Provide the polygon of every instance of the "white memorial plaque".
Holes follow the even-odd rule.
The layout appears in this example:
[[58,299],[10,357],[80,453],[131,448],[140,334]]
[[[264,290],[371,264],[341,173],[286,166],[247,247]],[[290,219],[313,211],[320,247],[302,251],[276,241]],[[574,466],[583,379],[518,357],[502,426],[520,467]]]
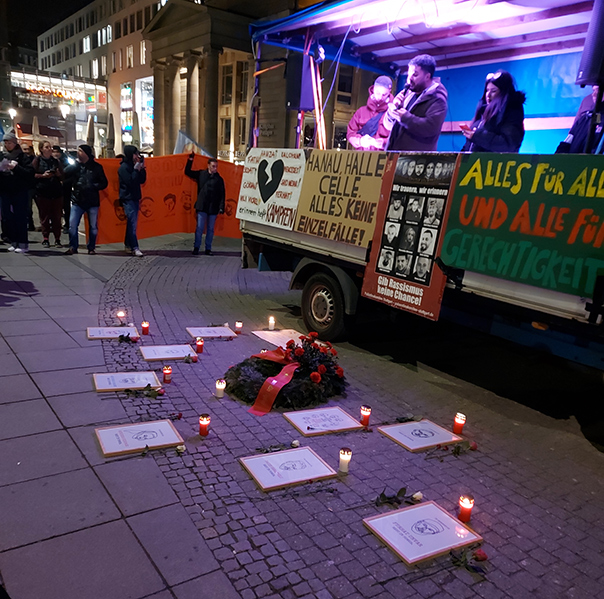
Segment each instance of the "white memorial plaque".
[[435,446],[456,443],[462,441],[463,439],[440,426],[428,420],[422,420],[418,422],[408,422],[400,424],[388,425],[378,427],[378,431],[390,438],[410,451],[415,452],[430,448]]
[[141,346],[140,349],[144,359],[148,361],[173,360],[179,360],[183,359],[187,356],[197,355],[195,351],[190,345],[163,345],[161,346]]
[[315,481],[333,477],[338,474],[309,447],[300,448],[240,458],[240,461],[263,491],[268,491],[301,483]]
[[104,373],[93,374],[94,385],[97,392],[118,391],[122,391],[126,389],[139,390],[146,388],[148,384],[153,388],[160,388],[161,385],[155,372],[149,371],[142,371],[138,372]]
[[359,421],[355,419],[339,407],[328,407],[308,410],[289,412],[283,414],[286,419],[302,434],[306,436],[311,436],[351,430],[360,430],[364,428]]
[[194,338],[200,337],[204,339],[232,339],[236,337],[236,333],[228,327],[222,326],[215,327],[187,327],[186,329],[189,334]]
[[279,228],[289,230],[293,228],[305,170],[306,159],[303,149],[279,149],[251,148],[246,157],[236,215],[241,220],[257,222]]
[[140,337],[136,327],[87,327],[87,336],[89,340],[110,339],[117,339],[123,335],[128,335],[131,337]]
[[281,329],[283,330],[268,331],[262,330],[252,331],[252,333],[261,339],[278,347],[280,346],[284,348],[289,340],[293,339],[297,345],[301,345],[300,337],[304,334],[294,329]]
[[156,449],[177,446],[185,443],[169,419],[157,421],[104,427],[94,429],[103,453],[107,457],[117,456],[132,453],[142,452],[145,448]]
[[405,562],[409,565],[447,553],[451,550],[482,541],[481,537],[447,512],[435,502],[425,502],[420,504],[364,519],[364,524]]

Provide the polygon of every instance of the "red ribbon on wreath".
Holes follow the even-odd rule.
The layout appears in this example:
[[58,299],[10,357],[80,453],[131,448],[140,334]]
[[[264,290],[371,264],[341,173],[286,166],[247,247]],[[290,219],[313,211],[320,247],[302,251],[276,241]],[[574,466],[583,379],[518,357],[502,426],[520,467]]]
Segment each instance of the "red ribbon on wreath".
[[279,347],[280,348],[251,356],[285,365],[279,374],[267,378],[263,384],[257,396],[254,405],[247,411],[258,416],[262,416],[270,412],[273,406],[275,400],[280,390],[292,380],[294,373],[299,366],[299,362],[292,362],[287,359],[283,348]]

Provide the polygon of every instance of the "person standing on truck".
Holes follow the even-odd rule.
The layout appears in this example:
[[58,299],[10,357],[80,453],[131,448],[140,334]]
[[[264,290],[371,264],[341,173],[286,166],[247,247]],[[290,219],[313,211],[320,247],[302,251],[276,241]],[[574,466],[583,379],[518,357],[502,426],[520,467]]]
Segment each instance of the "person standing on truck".
[[213,255],[211,250],[216,219],[218,214],[223,214],[225,205],[225,182],[217,171],[218,163],[215,158],[209,158],[207,170],[192,170],[195,153],[190,153],[185,168],[185,175],[198,182],[198,196],[195,206],[197,221],[194,244],[193,255],[199,255],[203,232],[207,225],[205,241],[205,255]]
[[477,107],[473,121],[470,126],[466,125],[460,125],[463,134],[467,140],[462,150],[466,152],[484,152],[515,153],[519,151],[525,133],[524,126],[524,110],[523,105],[526,100],[526,96],[524,92],[516,90],[513,78],[509,72],[501,70],[487,76],[483,95]]
[[438,81],[433,79],[436,65],[434,58],[426,54],[422,54],[413,58],[409,63],[407,79],[407,83],[403,89],[389,105],[382,122],[383,130],[382,135],[389,134],[388,151],[436,151],[438,139],[448,110],[448,96],[446,88]]
[[354,114],[348,125],[347,134],[347,141],[355,150],[385,150],[388,138],[384,128],[380,129],[380,123],[388,107],[389,103],[393,101],[393,96],[391,95],[392,81],[389,77],[382,75],[375,80],[374,85],[369,88],[369,95],[366,106],[359,108]]

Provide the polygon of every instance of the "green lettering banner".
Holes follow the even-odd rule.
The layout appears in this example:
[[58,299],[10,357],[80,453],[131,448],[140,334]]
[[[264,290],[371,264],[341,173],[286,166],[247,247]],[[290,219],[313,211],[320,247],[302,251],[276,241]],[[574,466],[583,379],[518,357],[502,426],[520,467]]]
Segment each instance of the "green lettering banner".
[[572,155],[519,155],[485,154],[463,154],[452,192],[451,208],[441,252],[442,261],[450,266],[508,280],[584,297],[592,297],[597,276],[604,274],[604,156]]

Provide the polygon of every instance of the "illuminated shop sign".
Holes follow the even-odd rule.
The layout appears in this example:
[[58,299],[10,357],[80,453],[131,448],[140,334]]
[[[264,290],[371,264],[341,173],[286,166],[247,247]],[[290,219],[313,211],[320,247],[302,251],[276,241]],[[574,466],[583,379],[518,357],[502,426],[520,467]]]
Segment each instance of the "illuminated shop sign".
[[51,95],[58,98],[62,98],[68,100],[72,100],[77,102],[81,102],[85,100],[85,96],[83,92],[54,87],[50,87],[26,83],[25,87],[28,92],[45,95]]

